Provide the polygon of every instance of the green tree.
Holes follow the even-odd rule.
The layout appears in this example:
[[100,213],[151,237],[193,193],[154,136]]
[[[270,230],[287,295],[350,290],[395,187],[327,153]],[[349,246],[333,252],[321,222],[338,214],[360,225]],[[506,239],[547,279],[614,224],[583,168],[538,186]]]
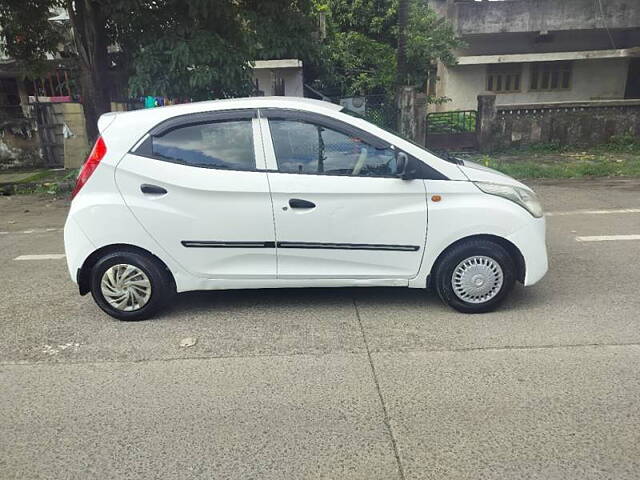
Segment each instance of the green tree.
[[4,43],[3,47],[11,57],[18,59],[23,67],[31,74],[37,75],[47,72],[47,54],[54,51],[63,39],[61,32],[53,27],[49,19],[52,9],[61,4],[59,0],[4,0],[0,5],[0,40]]
[[[311,33],[314,27],[310,0],[103,0],[5,0],[0,9],[0,35],[5,41],[10,55],[28,64],[45,63],[46,54],[55,52],[58,44],[53,25],[47,19],[56,7],[64,7],[69,13],[77,55],[88,134],[94,139],[97,135],[97,117],[110,109],[111,86],[110,71],[116,69],[127,73],[132,93],[186,97],[201,100],[241,95],[251,92],[250,61],[263,58],[299,57],[308,60],[319,56]],[[119,46],[116,52],[108,53],[109,45]]]
[[250,49],[248,32],[239,17],[239,11],[231,1],[210,2],[205,0],[199,1],[162,0],[145,5],[133,15],[143,21],[142,28],[127,24],[125,19],[121,22],[128,27],[127,35],[122,35],[121,48],[131,56],[130,88],[134,94],[153,95],[162,95],[193,98],[199,100],[239,95],[246,93],[250,90],[249,73]]
[[395,80],[395,49],[389,44],[373,40],[361,32],[348,31],[350,32],[336,32],[325,47],[326,55],[324,65],[324,72],[321,78],[321,87],[332,95],[347,95],[378,94],[391,91]]
[[132,73],[130,84],[134,92],[204,99],[221,98],[249,94],[253,88],[250,82],[250,64],[252,60],[267,58],[310,57],[314,54],[314,45],[310,33],[313,26],[310,16],[310,3],[306,1],[270,0],[219,1],[201,0],[166,0],[149,4],[140,14],[145,15],[144,28],[133,26],[123,43],[125,49],[133,52]]
[[318,81],[318,86],[333,95],[394,94],[398,85],[408,84],[425,86],[429,76],[433,74],[438,59],[448,64],[455,62],[454,50],[461,45],[451,25],[442,19],[421,0],[405,0],[407,9],[404,49],[400,49],[399,26],[400,0],[316,0],[315,9],[326,14],[328,26],[327,39],[322,48],[324,61]]
[[60,8],[65,8],[69,14],[73,31],[72,37],[78,54],[75,65],[79,69],[82,98],[89,138],[97,137],[97,119],[99,115],[109,110],[110,83],[107,74],[109,67],[107,48],[109,42],[108,27],[110,9],[122,3],[114,1],[78,0],[5,0],[0,7],[0,36],[6,46],[7,53],[20,62],[27,75],[34,77],[49,73],[51,66],[47,59],[47,55],[57,53],[60,43],[69,38],[65,27],[47,20]]
[[410,9],[408,22],[406,44],[407,68],[404,79],[399,79],[403,83],[423,86],[431,75],[435,75],[435,66],[439,60],[446,65],[452,65],[456,63],[455,49],[459,48],[464,44],[456,35],[451,24],[445,19],[440,17],[431,9],[421,2],[415,0]]

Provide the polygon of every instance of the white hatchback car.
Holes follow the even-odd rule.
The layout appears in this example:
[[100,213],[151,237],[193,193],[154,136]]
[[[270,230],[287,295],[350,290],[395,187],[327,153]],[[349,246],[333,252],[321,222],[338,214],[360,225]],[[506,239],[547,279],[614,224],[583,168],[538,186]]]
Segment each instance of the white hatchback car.
[[431,285],[445,302],[461,312],[484,312],[493,309],[507,294],[516,280],[531,286],[546,274],[545,220],[539,201],[529,188],[510,177],[472,163],[444,159],[366,121],[344,113],[339,105],[301,98],[267,97],[204,102],[131,112],[104,114],[99,121],[100,136],[78,177],[64,233],[68,268],[82,295],[91,292],[100,309],[120,320],[147,319],[178,292],[194,290],[298,287],[385,286],[425,288]]

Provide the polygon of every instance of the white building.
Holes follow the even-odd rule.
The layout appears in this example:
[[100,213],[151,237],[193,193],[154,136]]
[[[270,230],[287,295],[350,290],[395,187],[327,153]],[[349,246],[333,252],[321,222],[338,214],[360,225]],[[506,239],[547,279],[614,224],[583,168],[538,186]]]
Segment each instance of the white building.
[[303,70],[302,61],[297,59],[283,59],[281,60],[262,60],[253,62],[253,76],[256,93],[261,96],[294,96],[303,97]]
[[496,105],[640,98],[640,0],[506,0],[502,1],[472,0],[429,0],[430,6],[452,23],[456,32],[467,45],[458,52],[458,64],[453,66],[438,65],[438,79],[434,93],[438,96],[447,97],[452,100],[433,108],[438,111],[476,110],[478,94],[496,94]]

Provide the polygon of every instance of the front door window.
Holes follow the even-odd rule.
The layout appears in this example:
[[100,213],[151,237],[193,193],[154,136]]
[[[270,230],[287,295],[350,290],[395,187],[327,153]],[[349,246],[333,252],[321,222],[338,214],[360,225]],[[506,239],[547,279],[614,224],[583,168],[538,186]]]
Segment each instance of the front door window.
[[373,177],[393,177],[396,171],[396,160],[395,151],[390,148],[375,148],[356,136],[343,133],[321,125],[302,121],[292,120],[270,119],[269,123],[279,171],[285,173],[337,175]]

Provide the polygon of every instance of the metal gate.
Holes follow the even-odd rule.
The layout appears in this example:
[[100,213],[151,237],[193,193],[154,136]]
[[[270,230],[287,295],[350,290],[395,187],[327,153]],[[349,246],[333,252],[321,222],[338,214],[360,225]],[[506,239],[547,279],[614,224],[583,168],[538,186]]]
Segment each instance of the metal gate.
[[457,151],[474,150],[478,147],[476,127],[477,127],[477,113],[474,109],[465,111],[456,111],[427,114],[426,139],[426,146],[431,149],[436,150]]
[[32,114],[36,121],[43,157],[44,165],[49,168],[64,167],[64,148],[63,125],[59,120],[54,110],[54,105],[50,103],[44,103],[36,102],[30,105]]

